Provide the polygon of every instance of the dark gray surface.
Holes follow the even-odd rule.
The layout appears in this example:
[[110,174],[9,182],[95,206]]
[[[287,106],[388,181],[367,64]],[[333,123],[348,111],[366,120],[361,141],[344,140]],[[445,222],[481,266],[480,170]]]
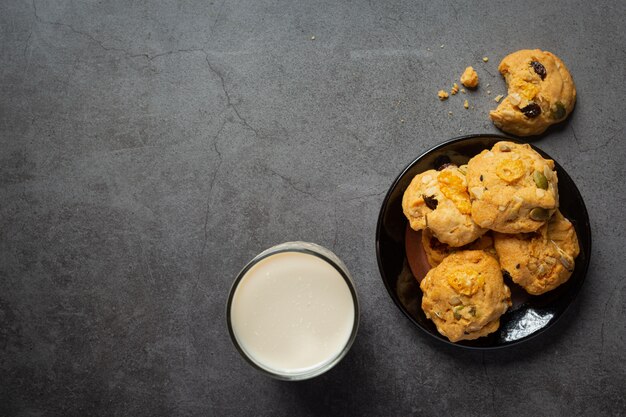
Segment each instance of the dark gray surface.
[[[626,43],[625,2],[499,2],[497,7],[482,2],[217,0],[213,1],[8,1],[0,2],[0,416],[97,415],[489,415],[624,415],[626,411],[626,288],[624,272],[625,143],[624,98]],[[578,104],[569,121],[535,143],[556,158],[575,180],[587,203],[594,237],[592,264],[582,293],[555,329],[526,345],[498,352],[464,352],[430,341],[404,318],[388,297],[377,270],[374,246],[375,221],[386,189],[403,167],[426,148],[462,133],[497,132],[486,117],[495,95],[506,91],[496,66],[508,52],[536,46],[557,53],[568,64],[578,88]],[[253,255],[271,245],[293,239],[313,241],[335,250],[353,273],[362,302],[362,326],[351,353],[329,374],[304,383],[280,383],[258,374],[239,357],[228,338],[224,314],[227,292],[235,274]],[[439,103],[435,93],[454,82],[467,64],[477,67],[482,84],[478,92]],[[462,98],[470,99],[472,109],[462,109]]]

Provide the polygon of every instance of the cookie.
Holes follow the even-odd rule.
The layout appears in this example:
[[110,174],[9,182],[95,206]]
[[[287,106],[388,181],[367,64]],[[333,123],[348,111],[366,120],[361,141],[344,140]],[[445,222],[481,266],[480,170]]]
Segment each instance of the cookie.
[[499,319],[511,305],[510,290],[504,283],[500,267],[495,258],[482,251],[459,251],[448,256],[436,267],[430,270],[419,286],[423,292],[422,308],[427,318],[433,321],[439,332],[453,342],[461,340],[472,340],[494,332],[499,328]]
[[544,225],[558,207],[558,179],[554,167],[554,161],[542,157],[527,144],[518,144],[511,142],[497,142],[491,150],[485,150],[468,161],[467,176],[468,189],[472,203],[471,212],[472,219],[481,227],[490,229],[498,232],[511,234],[532,232]]
[[442,242],[455,247],[462,246],[473,241],[487,231],[479,226],[471,219],[471,205],[465,176],[455,165],[448,165],[440,171],[430,170],[415,176],[404,194],[402,202],[403,211],[413,229],[420,230],[428,226],[436,237]]
[[439,241],[427,227],[422,232],[421,238],[422,246],[426,255],[428,262],[431,267],[436,267],[450,254],[460,250],[484,250],[491,254],[495,255],[495,251],[493,247],[493,240],[490,234],[485,234],[473,242],[464,246],[458,248],[452,247]]
[[530,234],[509,235],[496,233],[494,236],[495,248],[499,257],[502,269],[506,271],[514,282],[521,286],[529,293],[533,295],[538,295],[552,290],[564,283],[570,278],[575,266],[575,259],[580,251],[578,241],[574,227],[558,210],[552,217],[549,222],[534,233]]
[[520,136],[540,135],[551,125],[565,120],[573,109],[576,99],[576,89],[572,78],[565,64],[556,56],[548,51],[534,50],[520,50],[505,57],[501,62],[498,69],[505,79],[508,90],[508,95],[499,105],[496,109],[490,112],[490,118],[497,127],[508,133]]

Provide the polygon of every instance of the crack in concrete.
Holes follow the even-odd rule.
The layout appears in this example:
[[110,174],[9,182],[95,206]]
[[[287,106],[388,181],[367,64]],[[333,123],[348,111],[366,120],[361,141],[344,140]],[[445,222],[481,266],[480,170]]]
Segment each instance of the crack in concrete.
[[267,166],[268,171],[281,178],[285,182],[294,190],[298,192],[306,195],[310,197],[319,202],[327,203],[333,200],[329,200],[323,199],[308,191],[300,188],[293,183],[291,179],[268,167]]
[[328,199],[322,198],[306,190],[301,188],[294,183],[290,178],[278,172],[271,168],[267,167],[267,170],[273,174],[279,177],[286,183],[294,190],[298,192],[306,195],[310,197],[319,202],[326,203],[332,203],[336,205],[339,202],[344,202],[344,203],[362,199],[369,198],[382,195],[382,194],[386,193],[386,190],[381,191],[377,191],[373,193],[358,195],[353,197],[341,199],[342,198],[336,198]]
[[608,147],[610,143],[620,135],[624,132],[624,128],[617,130],[609,139],[608,139],[603,143],[602,143],[596,147],[589,149],[595,151]]
[[[209,70],[219,78],[226,100],[226,107],[232,109],[237,119],[241,122],[244,127],[253,132],[255,136],[260,137],[259,131],[251,125],[241,113],[233,101],[227,88],[225,78],[222,72],[218,71],[210,61],[209,56],[205,49],[199,48],[191,48],[171,50],[151,55],[147,53],[131,53],[125,49],[107,46],[101,41],[97,39],[92,35],[86,32],[78,30],[71,25],[66,23],[44,20],[38,14],[35,0],[32,1],[35,19],[42,24],[64,27],[75,33],[88,39],[99,46],[102,49],[108,52],[118,52],[130,58],[144,58],[151,62],[157,58],[174,54],[185,53],[192,53],[199,52],[203,53]],[[29,40],[32,34],[32,30],[29,36]],[[24,51],[25,54],[27,48]]]
[[232,109],[236,116],[245,127],[253,132],[255,136],[260,137],[260,135],[257,129],[250,125],[246,118],[243,117],[233,102],[226,86],[225,78],[223,74],[214,67],[211,63],[209,59],[209,55],[206,51],[202,51],[205,55],[205,60],[210,71],[217,76],[220,80],[223,92],[225,96],[226,100],[226,107]]
[[203,251],[206,246],[207,241],[208,237],[208,222],[210,211],[210,199],[217,176],[220,169],[223,161],[223,157],[217,145],[217,142],[226,125],[227,122],[222,123],[222,124],[213,138],[213,148],[218,157],[218,162],[217,166],[214,171],[214,173],[209,186],[207,202],[205,214],[204,231],[204,236],[205,240],[203,246]]
[[25,60],[24,70],[22,72],[22,81],[23,83],[26,79],[26,75],[30,65],[30,61],[32,56],[32,50],[30,54],[27,54],[28,50],[29,50],[30,42],[31,36],[32,38],[33,31],[31,30],[26,41],[25,48],[24,46],[23,53],[23,57]]
[[[167,51],[151,55],[148,53],[132,53],[126,49],[113,47],[104,45],[104,42],[99,40],[89,33],[84,31],[79,30],[69,24],[60,22],[46,20],[39,16],[35,0],[32,0],[32,3],[35,20],[43,24],[64,27],[68,29],[74,33],[86,38],[97,45],[102,49],[108,52],[118,52],[130,58],[144,58],[150,61],[152,61],[157,58],[169,55],[181,53],[185,53],[202,52],[206,55],[205,49],[196,48],[180,49]],[[27,41],[29,41],[32,34],[32,30],[30,35]],[[25,54],[28,44],[24,51]]]
[[32,4],[35,18],[38,22],[45,24],[64,27],[81,36],[86,37],[98,45],[105,51],[114,51],[121,52],[125,54],[131,56],[128,52],[124,50],[119,48],[107,47],[100,41],[87,32],[79,31],[69,24],[58,22],[45,20],[40,17],[37,11],[37,8],[35,0],[32,0]]
[[448,4],[452,9],[453,10],[453,14],[454,18],[457,23],[459,22],[459,19],[458,14],[459,16],[458,10],[455,6],[454,2],[453,1],[449,1]]
[[200,262],[195,282],[192,289],[192,293],[195,291],[199,284],[202,268],[202,260],[205,253],[208,242],[209,235],[208,232],[208,226],[211,209],[211,200],[215,183],[223,162],[223,157],[217,145],[218,140],[224,129],[228,121],[224,121],[216,133],[212,138],[213,145],[213,149],[217,155],[218,159],[218,163],[213,172],[213,175],[209,184],[209,188],[207,194],[207,199],[205,212],[203,229],[204,233],[204,237],[200,253]]
[[[258,130],[251,125],[248,121],[241,113],[233,101],[227,87],[224,75],[221,71],[217,70],[210,60],[208,52],[204,49],[200,48],[192,48],[178,49],[162,52],[152,55],[148,53],[132,53],[125,49],[108,46],[87,32],[81,31],[69,24],[60,22],[44,20],[38,13],[37,8],[36,1],[32,0],[32,4],[35,20],[43,24],[64,27],[76,34],[86,38],[97,45],[103,50],[110,52],[118,52],[130,58],[143,58],[150,62],[160,57],[176,54],[200,52],[204,54],[206,63],[210,71],[219,78],[226,100],[226,108],[231,108],[237,118],[245,128],[253,132],[256,137],[261,136]],[[223,2],[216,18],[216,23],[219,18],[224,2]],[[33,35],[31,30],[28,40]],[[26,53],[28,44],[23,52]]]
[[[259,131],[251,125],[248,121],[241,113],[234,102],[228,90],[225,77],[211,62],[209,58],[209,54],[205,49],[199,48],[191,48],[179,49],[162,52],[152,55],[148,53],[132,53],[125,49],[106,45],[105,43],[87,32],[79,30],[70,24],[54,21],[50,21],[41,17],[38,11],[36,1],[32,0],[33,13],[36,21],[42,24],[65,28],[97,45],[101,49],[108,52],[117,52],[131,59],[138,58],[143,58],[150,62],[158,58],[174,54],[189,53],[203,53],[208,68],[213,74],[219,78],[226,101],[226,108],[230,108],[233,112],[241,124],[247,129],[253,132],[255,136],[260,137]],[[219,160],[210,183],[209,188],[204,223],[204,239],[201,252],[202,256],[206,250],[208,239],[208,224],[211,206],[210,201],[216,179],[222,164],[223,159],[222,155],[217,146],[217,141],[224,129],[227,121],[224,121],[213,138],[213,148]],[[23,52],[25,56],[28,50],[29,42],[32,36],[32,30],[26,42],[27,42]],[[214,24],[218,22],[225,0],[222,3]],[[318,199],[313,195],[301,189],[300,191],[311,196],[319,201],[324,201]],[[200,276],[199,272],[197,279],[193,289],[197,287]],[[295,185],[288,181],[293,188],[296,189]]]
[[382,190],[384,191],[380,191],[373,193],[360,195],[343,200],[343,201],[347,202],[357,200],[373,197],[379,196],[387,192],[387,190]]
[[483,66],[482,69],[483,70],[489,74],[492,78],[496,76],[490,71],[489,70],[486,66]]
[[574,128],[571,122],[569,126],[571,130],[578,147],[580,151],[584,150],[581,148],[580,142],[578,138]]
[[605,148],[609,146],[609,144],[621,134],[623,133],[623,128],[618,130],[611,136],[605,141],[596,146],[592,146],[586,148],[582,146],[580,141],[572,124],[569,125],[569,126],[575,141],[578,147],[581,152],[586,152],[597,151]]
[[223,0],[220,6],[219,7],[218,12],[211,28],[210,33],[211,38],[214,32],[215,28],[215,27],[217,24],[221,15],[226,0]]
[[23,55],[25,59],[26,57],[26,56],[28,49],[30,45],[30,40],[34,31],[31,30],[25,42],[25,46],[23,50]]
[[174,54],[182,53],[186,53],[201,52],[206,54],[205,49],[195,48],[190,48],[188,49],[180,49],[172,50],[156,54],[151,56],[151,55],[146,53],[132,54],[128,54],[129,57],[133,58],[140,57],[145,57],[148,61],[152,61],[157,58]]

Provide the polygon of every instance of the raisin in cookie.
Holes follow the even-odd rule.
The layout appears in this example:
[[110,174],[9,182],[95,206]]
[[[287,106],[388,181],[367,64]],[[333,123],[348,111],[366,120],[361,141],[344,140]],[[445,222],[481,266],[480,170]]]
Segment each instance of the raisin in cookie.
[[433,235],[429,228],[422,230],[421,238],[422,246],[426,255],[428,262],[431,267],[436,267],[450,254],[460,250],[483,250],[495,256],[495,250],[493,246],[493,239],[489,233],[483,235],[473,242],[464,246],[456,248],[441,242]]
[[419,286],[423,293],[422,308],[428,318],[433,321],[439,332],[453,342],[461,340],[472,340],[492,333],[498,329],[500,316],[511,306],[510,290],[504,283],[498,260],[483,251],[461,251],[449,255],[436,267],[430,270]]
[[419,230],[429,227],[435,236],[442,242],[455,247],[462,246],[473,241],[487,231],[479,226],[471,219],[471,205],[465,175],[455,165],[447,165],[441,171],[429,170],[414,177],[404,194],[402,202],[403,211],[409,222],[412,229]]
[[527,144],[519,144],[511,142],[497,142],[491,150],[485,150],[468,161],[467,176],[468,188],[472,204],[471,214],[473,220],[481,227],[504,233],[515,233],[532,232],[544,225],[558,207],[558,181],[554,166],[554,161],[543,158]]
[[520,136],[538,135],[543,132],[551,125],[565,119],[573,109],[576,99],[576,89],[572,78],[565,64],[551,52],[537,50],[520,50],[505,57],[501,62],[498,69],[505,79],[508,89],[508,95],[499,105],[496,109],[490,112],[490,117],[495,125],[505,132]]
[[496,233],[494,237],[495,247],[500,259],[501,267],[510,275],[512,280],[533,295],[538,295],[554,289],[568,280],[573,272],[575,264],[574,260],[579,254],[579,246],[574,226],[558,210],[552,217],[549,222],[534,233],[530,234],[509,235]]

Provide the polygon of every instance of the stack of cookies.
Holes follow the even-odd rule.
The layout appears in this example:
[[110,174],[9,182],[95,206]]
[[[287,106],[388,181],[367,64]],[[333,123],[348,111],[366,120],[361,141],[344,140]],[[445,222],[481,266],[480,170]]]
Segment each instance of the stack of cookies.
[[528,145],[502,141],[473,157],[466,165],[459,166],[443,161],[438,167],[415,176],[403,196],[402,206],[411,228],[422,231],[422,245],[432,268],[420,284],[423,293],[422,307],[427,317],[435,323],[439,332],[453,342],[475,339],[498,330],[500,317],[511,305],[510,291],[504,281],[503,274],[532,295],[543,294],[566,282],[572,274],[579,247],[575,231],[572,225],[559,211],[558,180],[553,161],[545,159]]

